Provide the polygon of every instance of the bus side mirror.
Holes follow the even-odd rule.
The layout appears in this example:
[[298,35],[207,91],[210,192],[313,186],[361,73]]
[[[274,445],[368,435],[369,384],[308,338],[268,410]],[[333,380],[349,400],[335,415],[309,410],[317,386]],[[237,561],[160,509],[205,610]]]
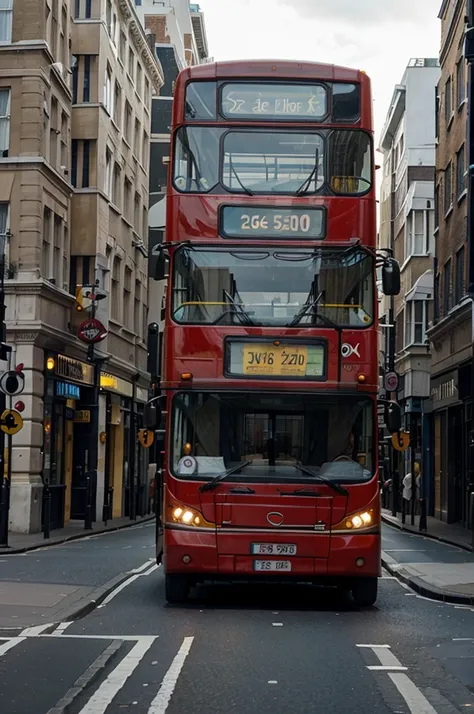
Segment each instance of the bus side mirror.
[[400,268],[398,261],[392,258],[386,258],[382,267],[382,287],[383,293],[387,296],[394,296],[399,294],[401,289]]
[[161,409],[156,403],[149,403],[145,405],[143,415],[143,422],[144,428],[148,430],[153,431],[159,428],[161,424]]
[[157,281],[161,281],[168,277],[168,261],[167,257],[166,252],[161,246],[156,246],[154,250],[155,250],[156,260],[154,274],[154,279]]
[[387,406],[385,412],[385,420],[386,426],[388,430],[391,434],[398,433],[401,429],[401,412],[400,405],[395,402],[390,402]]

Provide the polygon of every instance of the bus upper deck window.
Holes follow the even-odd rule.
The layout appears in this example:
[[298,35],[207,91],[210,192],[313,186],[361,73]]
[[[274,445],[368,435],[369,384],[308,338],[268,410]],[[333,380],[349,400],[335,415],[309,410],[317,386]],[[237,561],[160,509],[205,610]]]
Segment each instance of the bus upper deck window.
[[185,121],[216,121],[216,83],[212,81],[201,81],[199,82],[193,82],[187,85],[186,92],[185,115]]
[[334,83],[332,89],[332,117],[335,122],[354,122],[360,119],[361,112],[360,91],[360,85],[345,83]]

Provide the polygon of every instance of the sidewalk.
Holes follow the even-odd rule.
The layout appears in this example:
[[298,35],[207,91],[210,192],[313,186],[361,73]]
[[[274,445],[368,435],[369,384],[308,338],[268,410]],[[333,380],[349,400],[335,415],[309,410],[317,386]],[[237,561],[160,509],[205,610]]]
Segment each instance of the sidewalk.
[[457,546],[464,549],[472,551],[472,546],[473,536],[471,531],[458,524],[448,524],[429,516],[427,518],[427,532],[419,532],[419,516],[415,515],[415,525],[411,526],[411,515],[406,517],[405,524],[402,524],[401,513],[398,513],[395,518],[390,510],[382,508],[382,520],[388,524],[396,527],[400,529]]
[[[383,527],[382,563],[388,571],[421,595],[445,602],[474,606],[474,554],[468,551],[466,540],[459,537],[459,533],[453,535],[447,531],[438,531],[430,536],[419,532],[409,525],[402,530],[397,520],[384,514],[383,517],[384,523],[393,527]],[[452,541],[457,536],[461,541],[457,544],[448,544],[444,538],[448,538]]]
[[21,553],[62,543],[109,531],[114,531],[129,527],[151,520],[155,518],[155,514],[149,514],[142,517],[137,517],[136,520],[132,520],[128,517],[113,519],[107,522],[107,525],[100,521],[94,523],[92,529],[88,530],[84,530],[84,521],[70,521],[64,528],[51,531],[49,539],[44,539],[43,533],[27,534],[9,533],[9,548],[0,547],[0,555],[7,555]]

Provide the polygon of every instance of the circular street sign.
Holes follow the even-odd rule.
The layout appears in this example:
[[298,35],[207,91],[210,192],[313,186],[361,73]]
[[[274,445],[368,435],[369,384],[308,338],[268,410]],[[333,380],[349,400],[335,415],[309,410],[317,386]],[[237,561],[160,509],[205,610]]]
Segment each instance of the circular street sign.
[[107,335],[107,331],[101,322],[95,318],[89,318],[80,324],[78,331],[78,336],[81,341],[90,344],[96,343],[102,341]]
[[385,376],[385,387],[386,391],[392,392],[397,390],[399,381],[397,372],[388,372]]
[[10,410],[8,409],[3,412],[1,416],[1,420],[0,427],[3,432],[8,435],[13,435],[17,433],[22,429],[23,425],[23,420],[20,413],[15,410]]
[[392,444],[394,448],[398,451],[405,451],[408,449],[410,442],[410,437],[409,433],[405,432],[400,432],[392,434]]

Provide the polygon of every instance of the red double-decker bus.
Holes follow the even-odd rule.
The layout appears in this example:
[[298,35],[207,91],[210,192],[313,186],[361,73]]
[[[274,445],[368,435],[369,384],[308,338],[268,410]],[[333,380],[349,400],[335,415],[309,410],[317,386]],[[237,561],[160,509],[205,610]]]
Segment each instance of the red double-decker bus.
[[[380,502],[377,463],[377,394],[378,386],[376,265],[381,268],[385,293],[394,295],[399,289],[399,267],[391,257],[376,258],[376,199],[370,80],[364,73],[352,69],[312,63],[251,61],[218,63],[184,69],[176,80],[167,207],[167,234],[161,258],[169,261],[161,388],[165,437],[156,559],[163,562],[168,602],[185,601],[192,586],[205,581],[295,580],[350,588],[357,603],[367,605],[375,603],[380,572]],[[390,410],[392,428],[397,422],[397,410]]]

